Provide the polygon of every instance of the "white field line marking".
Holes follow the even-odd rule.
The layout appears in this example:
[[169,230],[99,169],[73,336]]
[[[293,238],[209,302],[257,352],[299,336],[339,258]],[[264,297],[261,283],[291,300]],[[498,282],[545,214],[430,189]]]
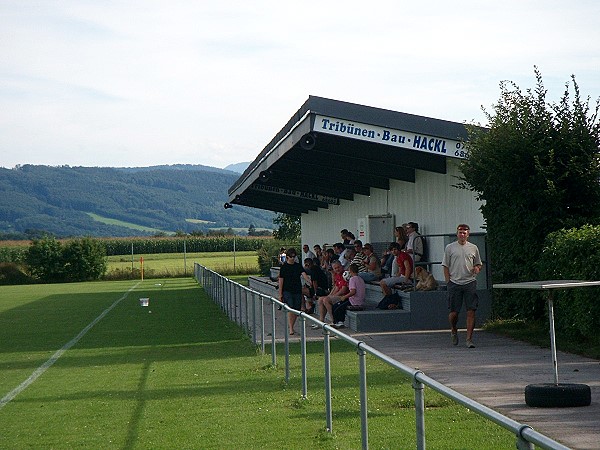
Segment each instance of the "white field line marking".
[[60,349],[54,353],[54,355],[38,368],[24,381],[0,400],[0,409],[1,409],[36,380],[49,368],[68,350],[73,346],[95,325],[101,320],[114,308],[123,300],[127,297],[129,293],[135,289],[140,283],[139,281],[137,284],[132,287],[124,294],[83,329],[72,340],[67,343]]

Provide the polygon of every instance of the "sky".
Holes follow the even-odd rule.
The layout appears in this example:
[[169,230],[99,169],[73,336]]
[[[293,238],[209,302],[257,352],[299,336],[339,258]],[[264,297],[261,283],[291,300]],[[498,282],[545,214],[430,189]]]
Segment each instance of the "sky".
[[534,66],[541,72],[550,102],[559,100],[574,74],[583,97],[591,97],[592,106],[600,95],[600,2],[596,0],[505,0],[501,2],[461,0],[382,1],[184,0],[0,0],[0,168],[28,164],[112,167],[131,167],[167,164],[199,164],[223,168],[230,164],[253,160],[308,98],[313,95],[458,122],[486,124],[482,106],[489,111],[500,97],[500,81],[510,80],[522,89],[535,88]]

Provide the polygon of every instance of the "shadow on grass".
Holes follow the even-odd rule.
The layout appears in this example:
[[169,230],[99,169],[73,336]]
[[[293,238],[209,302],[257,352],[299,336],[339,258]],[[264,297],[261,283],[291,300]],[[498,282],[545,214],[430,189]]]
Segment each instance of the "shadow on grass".
[[[111,348],[162,345],[182,345],[244,339],[244,335],[237,325],[231,323],[215,304],[208,300],[203,291],[198,286],[174,290],[153,290],[141,289],[130,292],[71,293],[47,296],[0,313],[0,353],[56,351],[76,336],[104,311],[120,299],[124,297],[114,308],[82,337],[74,348]],[[143,297],[151,298],[149,307],[141,307],[138,300]]]

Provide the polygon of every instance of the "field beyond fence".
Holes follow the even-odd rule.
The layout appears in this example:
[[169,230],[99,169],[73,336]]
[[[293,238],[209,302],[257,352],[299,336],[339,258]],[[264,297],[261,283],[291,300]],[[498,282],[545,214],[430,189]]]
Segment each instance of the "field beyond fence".
[[144,278],[176,277],[191,276],[193,272],[193,268],[195,261],[224,275],[245,274],[257,274],[259,271],[257,251],[237,251],[235,252],[213,252],[191,253],[184,254],[180,253],[163,253],[153,254],[112,256],[108,257],[108,268],[104,279],[141,278],[142,259],[143,257]]

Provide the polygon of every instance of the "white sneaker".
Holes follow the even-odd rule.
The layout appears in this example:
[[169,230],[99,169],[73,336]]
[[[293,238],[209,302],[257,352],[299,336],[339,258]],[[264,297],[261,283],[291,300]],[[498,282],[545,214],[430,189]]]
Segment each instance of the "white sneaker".
[[341,321],[336,323],[333,326],[336,328],[343,328],[345,326],[343,321],[342,323]]

